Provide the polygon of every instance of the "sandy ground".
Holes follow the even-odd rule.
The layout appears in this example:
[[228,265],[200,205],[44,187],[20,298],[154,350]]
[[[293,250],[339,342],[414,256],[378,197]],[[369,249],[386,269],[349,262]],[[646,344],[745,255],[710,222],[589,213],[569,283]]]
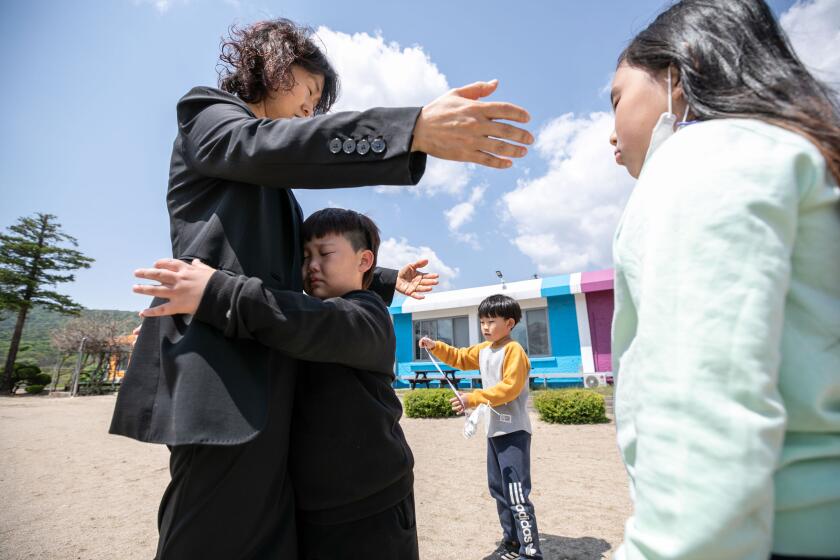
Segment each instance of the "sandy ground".
[[[151,559],[155,553],[157,503],[168,481],[168,452],[164,446],[145,444],[106,434],[115,400],[113,396],[75,398],[25,397],[0,397],[0,559]],[[609,558],[623,535],[623,522],[630,510],[626,478],[614,440],[614,425],[562,426],[545,424],[533,417],[532,466],[533,494],[544,553],[547,559],[591,560]],[[416,502],[421,557],[425,560],[469,560],[486,558],[501,537],[495,506],[486,488],[485,456],[487,443],[479,435],[468,441],[461,436],[463,418],[439,420],[404,419],[402,424],[416,457]]]

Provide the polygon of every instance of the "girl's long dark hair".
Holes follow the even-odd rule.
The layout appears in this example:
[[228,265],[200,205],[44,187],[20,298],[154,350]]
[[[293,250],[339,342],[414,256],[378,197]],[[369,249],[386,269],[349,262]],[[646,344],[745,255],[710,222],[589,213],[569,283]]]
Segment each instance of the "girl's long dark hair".
[[663,12],[645,29],[635,37],[619,57],[619,62],[658,73],[672,66],[679,72],[679,78],[694,118],[701,120],[725,118],[755,118],[798,132],[815,144],[823,155],[836,182],[840,185],[840,109],[836,92],[812,76],[794,52],[784,32],[763,0],[682,0]]

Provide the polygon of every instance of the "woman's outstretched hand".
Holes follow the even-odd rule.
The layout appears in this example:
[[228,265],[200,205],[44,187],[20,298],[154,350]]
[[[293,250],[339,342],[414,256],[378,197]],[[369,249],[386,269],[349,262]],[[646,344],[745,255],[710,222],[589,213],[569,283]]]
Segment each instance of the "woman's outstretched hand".
[[439,281],[439,275],[435,273],[428,273],[418,270],[428,264],[428,259],[422,259],[406,265],[398,272],[395,289],[400,293],[418,300],[425,298],[424,293],[431,292],[434,286],[438,285]]
[[155,262],[153,268],[135,270],[134,276],[138,278],[158,282],[158,285],[138,284],[132,288],[135,293],[170,300],[163,304],[152,308],[148,308],[140,312],[141,317],[155,317],[182,314],[194,314],[198,308],[205,289],[215,269],[195,258],[190,264],[177,259],[162,259]]
[[498,86],[498,80],[487,82],[478,82],[452,90],[423,107],[415,126],[411,151],[421,151],[438,158],[464,162],[469,162],[500,169],[509,168],[512,164],[511,158],[520,158],[527,154],[527,148],[510,142],[529,145],[535,140],[528,131],[512,125],[500,122],[504,120],[525,123],[531,119],[526,110],[513,104],[504,102],[486,102],[478,100],[492,94]]

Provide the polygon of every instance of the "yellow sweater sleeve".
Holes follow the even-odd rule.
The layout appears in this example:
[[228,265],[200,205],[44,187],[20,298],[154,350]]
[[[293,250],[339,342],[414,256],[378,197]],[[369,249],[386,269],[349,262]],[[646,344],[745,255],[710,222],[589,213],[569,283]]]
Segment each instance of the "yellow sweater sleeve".
[[491,343],[487,342],[464,348],[458,348],[450,346],[440,341],[435,341],[435,347],[431,352],[435,357],[451,366],[461,370],[479,369],[479,358],[480,350]]
[[468,407],[473,408],[482,403],[486,403],[492,406],[499,406],[512,401],[518,397],[527,382],[530,369],[530,363],[526,354],[521,345],[515,342],[511,342],[506,345],[503,363],[502,381],[489,388],[475,390],[465,395]]

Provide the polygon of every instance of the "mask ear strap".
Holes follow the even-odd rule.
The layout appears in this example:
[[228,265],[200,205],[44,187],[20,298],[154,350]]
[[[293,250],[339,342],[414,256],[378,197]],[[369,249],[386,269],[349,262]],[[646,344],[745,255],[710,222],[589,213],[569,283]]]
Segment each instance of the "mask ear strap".
[[668,113],[673,115],[672,98],[672,94],[671,71],[671,66],[669,65],[667,70],[668,88]]
[[689,108],[688,104],[687,104],[685,109],[683,119],[682,117],[682,122],[687,122],[688,112],[689,114]]

